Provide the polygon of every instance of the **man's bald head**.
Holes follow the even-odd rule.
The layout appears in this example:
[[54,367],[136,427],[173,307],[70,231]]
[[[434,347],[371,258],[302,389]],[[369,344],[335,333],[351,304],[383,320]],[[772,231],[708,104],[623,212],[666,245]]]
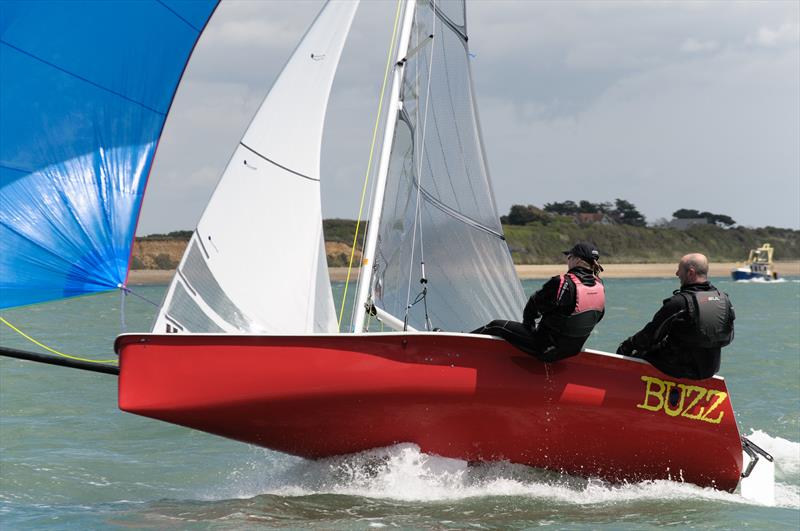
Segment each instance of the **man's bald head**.
[[681,286],[685,285],[706,282],[709,268],[707,257],[699,253],[690,253],[681,258],[676,275],[681,281]]

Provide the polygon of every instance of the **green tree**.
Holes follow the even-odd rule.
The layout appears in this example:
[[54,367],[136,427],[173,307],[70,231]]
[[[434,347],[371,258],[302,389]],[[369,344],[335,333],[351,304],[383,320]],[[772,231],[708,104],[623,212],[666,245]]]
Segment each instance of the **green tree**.
[[544,206],[544,211],[556,214],[563,215],[573,215],[579,211],[579,207],[574,201],[569,200],[559,203],[560,202],[546,203]]
[[730,217],[726,215],[719,214],[715,217],[714,221],[716,224],[721,225],[726,227],[730,227],[736,224],[737,222]]
[[613,213],[618,222],[624,224],[634,226],[646,226],[646,219],[630,201],[618,198],[615,201],[615,209]]
[[136,238],[140,240],[163,241],[176,240],[185,241],[189,241],[194,231],[186,231],[182,230],[180,231],[173,231],[166,234],[158,233],[148,235],[140,237]]
[[721,214],[716,214],[706,211],[700,212],[693,209],[679,209],[673,213],[673,217],[679,219],[690,219],[705,218],[710,223],[725,227],[729,227],[734,225],[737,223],[729,216]]
[[540,209],[532,205],[512,205],[509,212],[508,216],[501,216],[501,223],[512,225],[525,225],[528,223],[536,221],[547,221],[547,215]]
[[694,219],[702,217],[699,211],[691,209],[680,209],[672,213],[672,217],[679,219]]
[[715,224],[720,226],[729,227],[737,223],[732,218],[726,215],[716,214],[709,212],[700,212],[699,217],[705,218],[709,223]]

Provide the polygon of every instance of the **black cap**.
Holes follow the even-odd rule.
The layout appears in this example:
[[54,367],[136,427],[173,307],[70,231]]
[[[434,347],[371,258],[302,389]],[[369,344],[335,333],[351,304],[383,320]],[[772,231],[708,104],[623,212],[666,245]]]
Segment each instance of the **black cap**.
[[572,255],[584,260],[590,264],[599,260],[600,254],[594,245],[586,242],[579,242],[569,250],[562,252],[566,255]]

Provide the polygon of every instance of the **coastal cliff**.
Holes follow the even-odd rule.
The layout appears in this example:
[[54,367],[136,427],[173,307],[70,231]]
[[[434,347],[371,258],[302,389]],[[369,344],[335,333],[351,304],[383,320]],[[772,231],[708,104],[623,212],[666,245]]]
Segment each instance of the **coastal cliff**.
[[[703,252],[714,262],[738,262],[747,258],[749,250],[769,242],[776,248],[774,260],[787,261],[800,260],[800,231],[772,227],[760,228],[724,228],[708,225],[691,227],[686,230],[615,225],[563,223],[552,223],[545,225],[535,223],[524,226],[505,225],[504,229],[508,245],[515,263],[519,265],[548,264],[560,264],[563,260],[561,252],[577,241],[591,241],[601,250],[603,264],[625,263],[648,264],[675,262],[687,252]],[[137,238],[133,247],[131,268],[135,270],[163,270],[174,269],[180,260],[190,236],[190,230],[162,235],[153,235]],[[324,220],[327,259],[330,267],[346,267],[349,262],[355,230],[355,220]],[[354,264],[360,264],[360,252],[355,252]],[[360,233],[365,229],[366,224],[361,224]]]
[[[180,261],[189,239],[156,239],[136,238],[133,246],[131,270],[168,270],[175,269]],[[327,241],[325,245],[329,267],[344,267],[348,265],[352,247],[341,242]],[[354,259],[354,264],[360,264],[361,252],[356,252]]]

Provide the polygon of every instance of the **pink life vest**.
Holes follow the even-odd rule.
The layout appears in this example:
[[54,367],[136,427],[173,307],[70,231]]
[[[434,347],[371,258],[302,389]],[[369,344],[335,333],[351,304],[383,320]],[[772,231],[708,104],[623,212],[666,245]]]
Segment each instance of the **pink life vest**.
[[572,314],[573,315],[590,311],[603,311],[605,303],[605,295],[604,286],[599,278],[595,277],[596,281],[594,286],[587,286],[582,283],[576,275],[571,272],[566,275],[562,275],[561,285],[564,281],[564,278],[568,275],[572,280],[576,288],[576,307]]
[[554,312],[549,314],[543,319],[545,326],[565,336],[572,337],[588,337],[594,327],[603,315],[605,302],[605,291],[602,283],[597,276],[595,286],[585,286],[574,273],[568,273],[562,276],[556,296],[560,296],[566,277],[569,276],[576,288],[576,302],[574,310],[568,317]]

